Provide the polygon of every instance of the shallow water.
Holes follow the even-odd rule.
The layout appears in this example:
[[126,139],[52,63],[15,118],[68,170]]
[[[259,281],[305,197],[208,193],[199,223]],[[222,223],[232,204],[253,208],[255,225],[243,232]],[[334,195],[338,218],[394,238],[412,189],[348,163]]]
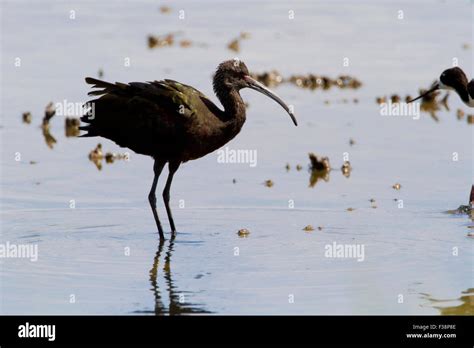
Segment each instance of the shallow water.
[[[416,95],[419,87],[427,87],[456,58],[468,75],[473,77],[472,50],[461,46],[472,42],[473,3],[430,1],[420,4],[406,2],[395,5],[368,1],[357,5],[347,2],[246,2],[243,16],[242,2],[170,3],[172,14],[161,14],[155,2],[64,2],[2,1],[2,103],[0,128],[1,150],[1,243],[38,245],[38,260],[0,258],[1,271],[0,314],[161,314],[194,313],[241,314],[473,314],[473,238],[468,236],[472,222],[467,216],[444,213],[466,203],[473,180],[473,126],[455,118],[458,107],[472,114],[453,93],[449,98],[450,111],[440,110],[437,123],[426,113],[419,119],[381,116],[375,97],[394,93]],[[243,30],[252,36],[242,42],[238,56],[255,72],[277,69],[284,75],[314,73],[335,77],[342,73],[357,77],[364,85],[356,90],[309,91],[284,83],[274,90],[294,108],[300,125],[296,129],[279,105],[250,90],[241,93],[249,105],[246,125],[228,148],[257,150],[258,165],[217,163],[217,152],[182,166],[174,179],[171,196],[178,236],[160,245],[147,198],[153,175],[151,159],[130,153],[130,160],[104,164],[100,172],[86,156],[100,141],[105,151],[127,152],[104,138],[65,138],[63,116],[53,117],[50,132],[57,142],[50,150],[39,127],[48,101],[87,101],[84,76],[95,76],[102,67],[105,81],[135,81],[170,78],[193,85],[214,99],[210,79],[217,64],[236,55],[225,46]],[[309,188],[308,152],[329,157],[333,168],[329,179]],[[148,49],[145,37],[179,31],[179,38],[208,45]],[[334,243],[364,245],[364,259],[325,257],[325,247]],[[348,179],[339,170],[347,151],[353,170]],[[32,111],[32,125],[21,123],[21,112]],[[166,213],[160,202],[159,213],[168,231]],[[246,239],[236,235],[242,227],[251,233]],[[185,9],[185,20],[177,19],[179,9]],[[269,178],[275,183],[270,189],[262,183]],[[288,20],[288,10],[294,10],[296,19]],[[21,57],[21,67],[14,67],[14,58]],[[302,231],[309,224],[317,228],[311,232]],[[131,67],[124,67],[124,58],[130,57]],[[399,9],[404,11],[404,20],[397,19]],[[349,58],[349,67],[343,67],[343,57]],[[398,192],[391,187],[398,182],[402,187]],[[77,12],[74,20],[69,19],[71,9]],[[359,103],[341,103],[357,97]],[[402,209],[394,199],[404,200]]]

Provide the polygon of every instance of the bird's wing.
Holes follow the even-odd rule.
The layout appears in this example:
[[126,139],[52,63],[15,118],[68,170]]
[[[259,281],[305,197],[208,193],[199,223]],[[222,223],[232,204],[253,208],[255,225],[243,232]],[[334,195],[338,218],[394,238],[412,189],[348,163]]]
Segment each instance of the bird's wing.
[[81,119],[87,126],[80,128],[89,132],[83,136],[102,136],[112,140],[121,146],[128,147],[139,153],[146,153],[146,149],[175,141],[191,124],[197,122],[197,111],[202,103],[201,98],[206,97],[201,93],[193,88],[171,80],[165,80],[149,82],[111,83],[91,78],[86,78],[86,82],[93,85],[92,88],[101,88],[88,93],[99,98],[87,102],[92,106],[90,115],[84,115]]

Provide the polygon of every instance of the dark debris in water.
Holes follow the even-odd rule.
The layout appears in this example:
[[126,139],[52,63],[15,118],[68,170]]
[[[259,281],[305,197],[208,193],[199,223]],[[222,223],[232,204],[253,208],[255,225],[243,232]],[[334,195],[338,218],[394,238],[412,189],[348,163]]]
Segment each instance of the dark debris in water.
[[227,48],[235,52],[239,52],[240,50],[240,44],[239,39],[234,39],[228,44]]
[[265,181],[264,184],[266,187],[270,187],[269,188],[274,186],[274,182],[271,180],[269,179]]
[[250,235],[250,231],[248,229],[242,228],[244,229],[240,229],[237,233],[239,237],[244,238],[248,237]]
[[171,8],[168,6],[165,5],[161,6],[159,10],[160,10],[160,12],[164,14],[168,14],[171,13]]
[[32,116],[31,112],[24,112],[22,115],[22,119],[23,123],[28,124],[30,124],[32,120]]
[[329,174],[331,169],[328,157],[319,157],[313,153],[309,153],[310,165],[309,169],[310,171],[310,181],[309,186],[314,187],[318,182],[322,180],[328,183],[329,179]]
[[75,137],[79,136],[80,132],[79,128],[80,122],[79,118],[71,118],[67,117],[65,120],[65,133],[66,137]]
[[46,143],[49,148],[53,149],[54,146],[57,142],[53,135],[50,132],[50,122],[53,117],[56,113],[55,107],[53,102],[49,102],[51,103],[48,103],[45,109],[45,115],[42,121],[42,125],[41,126],[43,135]]
[[174,34],[165,34],[167,35],[159,36],[149,35],[147,39],[148,43],[148,46],[150,49],[157,48],[172,46],[174,42]]
[[313,186],[314,188],[319,181],[329,182],[330,176],[330,172],[329,170],[325,171],[319,171],[315,170],[310,172],[310,178],[309,187],[313,188]]
[[[350,101],[346,98],[342,98],[344,99],[337,99],[332,101],[333,104],[348,104]],[[327,99],[325,100],[324,101],[324,105],[330,105],[331,103],[331,101]],[[355,104],[358,104],[359,100],[356,98],[355,98],[351,101]]]
[[55,107],[53,102],[49,102],[51,103],[48,103],[45,109],[45,115],[43,119],[43,125],[49,124],[49,123],[52,118],[56,113]]
[[266,86],[269,87],[274,87],[278,85],[284,81],[283,77],[275,70],[273,70],[268,72],[264,72],[260,74],[251,74],[253,78],[262,83]]
[[57,143],[57,141],[54,136],[50,133],[50,126],[48,121],[47,123],[43,123],[41,127],[42,129],[42,133],[45,141],[47,145],[50,149],[53,149],[55,144]]
[[243,40],[249,39],[250,38],[250,34],[247,32],[242,32],[238,37],[231,40],[227,46],[228,49],[235,52],[239,52],[240,50],[240,42]]
[[341,169],[343,175],[347,178],[349,178],[351,173],[352,169],[351,165],[349,161],[345,161],[342,166]]
[[99,143],[89,154],[88,156],[89,160],[95,164],[98,170],[102,170],[102,163],[103,159],[108,164],[114,163],[115,160],[128,160],[128,154],[117,154],[109,152],[108,152],[104,155],[102,147],[103,146]]
[[316,155],[313,153],[309,153],[310,165],[310,170],[313,171],[328,171],[331,169],[328,157],[320,157]]
[[196,43],[189,39],[182,39],[177,41],[176,36],[180,36],[181,32],[177,32],[175,33],[170,33],[162,35],[153,35],[151,34],[147,36],[147,44],[150,50],[151,49],[169,47],[174,46],[178,42],[179,47],[184,48],[188,48],[192,46],[203,47],[207,47],[207,44],[203,43]]
[[[447,111],[449,111],[449,107],[448,102],[449,92],[447,92],[441,99],[437,98],[441,95],[441,91],[436,91],[425,96],[421,100],[420,111],[424,112],[429,113],[432,118],[438,123],[439,119],[436,114],[439,111],[443,108]],[[403,99],[406,104],[413,99],[409,94],[403,98],[397,94],[392,94],[390,97],[382,96],[376,97],[376,103],[380,105],[380,104],[384,104],[389,101],[393,104],[402,102]],[[419,90],[419,95],[423,94],[429,90],[421,87]]]
[[[344,89],[356,89],[362,86],[362,82],[354,77],[347,75],[341,75],[333,79],[329,77],[315,74],[301,75],[292,75],[286,78],[284,78],[277,70],[271,70],[271,71],[260,73],[255,73],[251,76],[268,87],[273,87],[283,83],[291,83],[298,87],[312,90],[319,89],[327,90],[333,87]],[[354,99],[353,102],[358,104],[358,99]],[[347,104],[347,100],[342,102]]]
[[400,190],[401,188],[401,184],[397,183],[396,183],[391,187],[396,190]]

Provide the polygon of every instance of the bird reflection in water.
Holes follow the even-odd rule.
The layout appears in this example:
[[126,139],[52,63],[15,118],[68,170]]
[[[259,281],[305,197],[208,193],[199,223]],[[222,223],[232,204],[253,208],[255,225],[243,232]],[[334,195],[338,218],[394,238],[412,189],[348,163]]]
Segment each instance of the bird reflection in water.
[[[172,234],[165,254],[163,256],[164,247],[166,243],[164,239],[160,239],[157,251],[155,255],[152,268],[149,273],[150,277],[151,289],[154,295],[154,299],[155,303],[154,312],[157,315],[173,315],[206,313],[210,313],[198,305],[187,302],[189,298],[189,292],[178,291],[173,281],[171,267],[171,258],[174,250],[175,234]],[[168,308],[163,301],[167,299],[162,294],[163,290],[159,283],[160,262],[161,258],[164,263],[162,269],[165,286],[169,301]]]

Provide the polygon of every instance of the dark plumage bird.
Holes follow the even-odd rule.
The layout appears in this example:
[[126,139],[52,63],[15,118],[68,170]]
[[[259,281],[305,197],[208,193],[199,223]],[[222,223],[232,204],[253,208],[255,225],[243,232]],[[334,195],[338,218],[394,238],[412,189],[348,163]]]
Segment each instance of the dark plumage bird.
[[424,97],[437,90],[441,89],[450,90],[454,90],[465,104],[470,107],[474,107],[474,78],[469,82],[467,77],[463,71],[463,70],[458,67],[454,67],[444,71],[440,76],[439,80],[435,82],[431,89],[414,99],[408,102],[409,103]]
[[173,235],[176,231],[169,203],[171,182],[181,163],[200,158],[224,145],[239,133],[246,119],[245,105],[239,93],[240,89],[247,87],[260,92],[276,101],[286,110],[296,126],[296,120],[289,108],[279,97],[251,77],[245,64],[237,59],[221,63],[218,67],[213,80],[213,89],[225,110],[219,108],[201,92],[190,86],[168,79],[154,82],[110,83],[88,77],[85,82],[101,89],[88,93],[99,97],[86,103],[94,106],[92,115],[84,115],[80,120],[88,125],[79,128],[88,132],[83,137],[101,136],[111,140],[123,147],[129,148],[137,153],[154,157],[154,179],[148,196],[160,237],[164,238],[163,230],[157,213],[155,192],[159,176],[167,162],[170,170],[163,193],[163,199]]

